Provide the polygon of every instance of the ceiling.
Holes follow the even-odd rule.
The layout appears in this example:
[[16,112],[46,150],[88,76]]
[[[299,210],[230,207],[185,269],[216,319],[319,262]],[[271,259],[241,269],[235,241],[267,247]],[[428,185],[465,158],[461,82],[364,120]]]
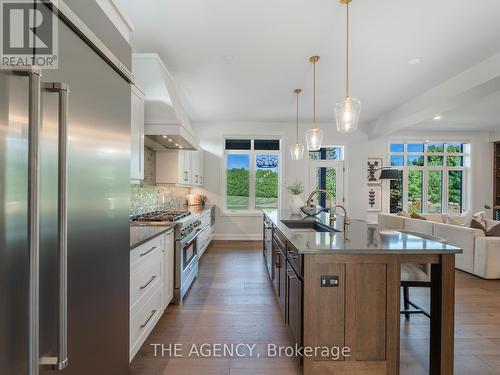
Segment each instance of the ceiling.
[[[318,120],[324,122],[334,122],[333,106],[343,96],[345,7],[335,0],[177,0],[120,0],[136,26],[131,41],[136,52],[157,52],[177,81],[186,110],[192,122],[238,121],[267,122],[286,122],[295,120],[294,87],[304,88],[301,100],[301,121],[310,121],[312,108],[312,68],[307,58],[315,53],[322,57],[317,66],[318,84]],[[351,4],[351,96],[359,98],[363,105],[361,122],[366,126],[402,104],[500,51],[500,0],[438,0],[403,1],[399,0],[354,0]],[[483,113],[480,107],[455,111],[449,121],[450,126],[461,126],[474,120],[474,114]],[[423,62],[412,66],[408,61],[417,57]],[[498,119],[498,106],[493,106]],[[489,117],[483,126],[489,127]]]
[[500,130],[500,92],[498,92],[456,109],[442,113],[439,120],[432,120],[420,123],[408,129],[413,130],[433,131],[462,130],[491,131]]

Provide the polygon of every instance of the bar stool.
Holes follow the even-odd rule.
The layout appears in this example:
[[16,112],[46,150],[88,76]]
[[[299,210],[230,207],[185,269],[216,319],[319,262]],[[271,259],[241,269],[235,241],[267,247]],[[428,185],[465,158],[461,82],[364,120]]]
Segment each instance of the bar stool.
[[[402,315],[403,313],[408,321],[411,314],[422,314],[430,318],[430,313],[421,306],[410,300],[410,287],[431,288],[431,264],[401,264],[401,286],[403,289],[403,295],[404,309],[400,311]],[[445,239],[427,234],[412,232],[412,231],[398,230],[399,232],[410,235],[445,244],[449,241]]]

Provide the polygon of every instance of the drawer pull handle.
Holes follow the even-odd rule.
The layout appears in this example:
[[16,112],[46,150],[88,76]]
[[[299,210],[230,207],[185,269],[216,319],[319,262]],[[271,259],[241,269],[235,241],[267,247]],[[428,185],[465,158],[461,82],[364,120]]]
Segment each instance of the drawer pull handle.
[[146,288],[155,280],[157,276],[155,274],[147,283],[140,287],[140,290],[142,290]]
[[153,247],[149,250],[145,252],[140,254],[139,256],[142,257],[150,253],[156,249],[158,248],[155,246]]
[[158,310],[153,310],[148,318],[145,322],[146,323],[141,324],[140,327],[141,329],[145,328],[150,321],[153,317],[157,311]]

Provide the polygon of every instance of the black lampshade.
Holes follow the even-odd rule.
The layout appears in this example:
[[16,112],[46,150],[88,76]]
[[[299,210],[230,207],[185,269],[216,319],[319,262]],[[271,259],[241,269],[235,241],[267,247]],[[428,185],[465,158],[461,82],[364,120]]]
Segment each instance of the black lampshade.
[[401,178],[401,171],[396,169],[383,169],[381,172],[379,180],[400,180]]

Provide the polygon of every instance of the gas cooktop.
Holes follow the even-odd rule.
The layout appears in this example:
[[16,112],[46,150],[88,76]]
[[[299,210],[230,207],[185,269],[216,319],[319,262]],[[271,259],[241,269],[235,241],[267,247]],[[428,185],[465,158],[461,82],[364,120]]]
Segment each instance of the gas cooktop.
[[177,221],[181,219],[190,215],[192,213],[189,211],[165,210],[161,211],[154,211],[146,213],[131,216],[131,221],[156,222],[170,222]]

